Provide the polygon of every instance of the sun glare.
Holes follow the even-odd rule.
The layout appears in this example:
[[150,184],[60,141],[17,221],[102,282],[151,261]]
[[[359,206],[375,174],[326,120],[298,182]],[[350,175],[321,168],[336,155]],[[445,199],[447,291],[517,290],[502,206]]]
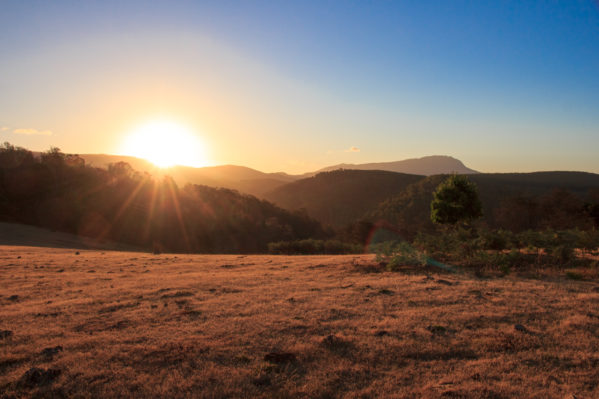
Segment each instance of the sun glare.
[[198,167],[206,165],[206,161],[201,143],[195,134],[189,129],[181,125],[168,121],[164,121],[160,120],[147,123],[139,127],[130,133],[124,140],[121,153],[124,154],[142,158],[147,160],[159,167],[164,168],[180,165]]

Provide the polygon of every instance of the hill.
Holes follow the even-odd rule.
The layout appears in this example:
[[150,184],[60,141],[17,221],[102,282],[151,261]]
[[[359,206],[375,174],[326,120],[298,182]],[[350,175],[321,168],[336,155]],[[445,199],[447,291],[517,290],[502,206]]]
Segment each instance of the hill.
[[197,168],[181,166],[177,166],[169,169],[164,172],[172,177],[178,184],[183,185],[188,183],[195,184],[232,189],[262,198],[268,192],[297,179],[296,177],[282,173],[265,173],[244,166],[228,165]]
[[[322,172],[312,177],[299,180],[277,188],[265,195],[266,199],[286,209],[305,209],[309,215],[328,225],[339,227],[365,217],[373,221],[384,219],[412,231],[433,228],[429,220],[430,204],[434,190],[447,175],[420,176],[384,171],[350,170],[337,170],[328,172]],[[569,203],[575,207],[582,207],[590,191],[599,188],[599,175],[585,172],[535,172],[529,173],[474,174],[468,177],[476,183],[483,204],[484,220],[491,225],[497,224],[499,219],[509,217],[505,215],[499,218],[498,213],[512,208],[517,208],[517,204],[509,203],[522,198],[536,202],[537,212],[557,213]],[[548,198],[557,190],[562,190],[562,198]],[[541,209],[542,201],[545,205],[545,210]],[[561,205],[555,201],[562,201]]]
[[165,169],[158,168],[148,161],[139,158],[127,156],[98,154],[85,154],[79,155],[88,165],[105,168],[111,163],[124,162],[129,163],[132,168],[141,172],[147,172],[155,176],[164,175],[171,176],[178,185],[193,184],[232,189],[259,197],[263,197],[265,193],[285,184],[298,179],[298,177],[282,173],[266,173],[243,166],[225,165],[199,168],[184,166],[177,166]]
[[131,156],[119,155],[97,154],[79,154],[80,157],[84,159],[85,163],[90,166],[101,168],[107,168],[109,164],[123,162],[127,163],[134,169],[141,172],[147,172],[153,174],[159,171],[161,169],[150,162],[144,159]]
[[0,245],[23,246],[30,246],[56,248],[92,249],[128,251],[140,250],[139,248],[109,241],[99,241],[92,238],[73,234],[65,233],[28,225],[13,223],[6,223],[0,222]]
[[480,173],[467,167],[459,160],[449,156],[443,156],[438,155],[434,156],[429,156],[392,162],[371,163],[361,164],[340,164],[324,168],[315,173],[340,169],[367,170],[382,170],[408,174],[428,176],[438,174],[448,174],[452,173],[465,174],[473,174]]
[[589,189],[595,188],[599,187],[599,174],[584,172],[560,171],[546,171],[542,172],[520,173],[486,173],[469,176],[469,179],[476,183],[480,187],[483,192],[488,192],[490,200],[494,190],[501,195],[510,194],[533,195],[541,195],[553,189],[562,189],[570,191],[580,196],[586,195]]
[[113,164],[107,169],[86,166],[78,156],[65,155],[56,149],[36,157],[25,149],[6,144],[0,148],[0,221],[22,223],[91,238],[101,242],[109,240],[141,248],[180,252],[265,252],[269,243],[274,241],[324,237],[324,231],[318,222],[299,212],[290,212],[253,196],[226,189],[189,184],[180,189],[172,178],[140,174],[124,163]]
[[90,165],[106,168],[110,163],[127,162],[136,170],[156,175],[170,175],[179,185],[183,186],[188,183],[233,189],[262,198],[266,198],[267,194],[286,184],[300,179],[314,176],[319,173],[341,169],[350,170],[375,170],[426,176],[438,174],[458,173],[463,174],[477,174],[478,172],[465,166],[461,161],[449,156],[433,156],[390,162],[359,164],[340,164],[327,167],[315,172],[309,172],[302,175],[290,175],[282,172],[274,173],[265,173],[248,167],[233,165],[224,165],[198,168],[194,167],[180,166],[164,169],[159,169],[151,163],[145,160],[129,156],[97,154],[84,154],[80,156]]
[[[585,172],[535,172],[529,173],[480,174],[470,176],[469,179],[476,183],[483,207],[483,220],[490,226],[517,230],[548,227],[557,228],[583,227],[593,222],[591,218],[584,214],[584,202],[596,202],[599,198],[593,197],[594,191],[599,189],[599,175]],[[408,234],[433,228],[430,219],[430,204],[436,186],[445,179],[447,175],[437,175],[427,177],[408,186],[400,193],[382,202],[366,218],[373,220],[383,219],[392,223]]]
[[148,161],[138,158],[129,156],[98,154],[84,154],[79,156],[89,165],[106,168],[110,163],[123,162],[129,163],[136,171],[149,173],[153,175],[167,175],[172,177],[178,185],[183,186],[187,183],[232,189],[262,198],[270,198],[270,193],[286,184],[303,178],[312,177],[320,173],[339,169],[362,170],[374,170],[426,176],[438,174],[456,173],[465,174],[475,174],[479,172],[466,167],[461,161],[449,156],[433,156],[390,162],[359,164],[340,164],[324,168],[316,172],[311,172],[300,175],[290,175],[282,172],[274,173],[265,173],[245,166],[225,165],[198,168],[185,166],[177,166],[165,169],[158,168]]
[[266,194],[265,198],[284,208],[295,210],[303,208],[313,217],[328,225],[339,226],[352,222],[374,207],[383,200],[399,193],[410,184],[423,179],[423,176],[412,175],[385,171],[341,170],[322,172],[312,177],[293,182],[278,188]]

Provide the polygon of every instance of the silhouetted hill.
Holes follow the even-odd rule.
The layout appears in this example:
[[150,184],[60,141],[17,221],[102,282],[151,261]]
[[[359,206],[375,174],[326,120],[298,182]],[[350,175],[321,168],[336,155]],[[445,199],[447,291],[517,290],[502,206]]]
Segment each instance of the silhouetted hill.
[[265,173],[244,166],[226,165],[199,168],[184,166],[177,166],[165,169],[158,168],[148,161],[136,157],[99,154],[84,154],[80,155],[88,165],[106,168],[110,163],[123,162],[129,163],[133,169],[142,172],[147,172],[154,175],[170,175],[178,185],[192,184],[205,185],[213,187],[219,187],[237,190],[241,192],[261,197],[267,192],[299,178],[283,173]]
[[424,176],[411,175],[385,171],[337,170],[333,171],[320,173],[315,176],[297,181],[278,188],[266,194],[265,198],[286,209],[306,209],[308,214],[326,224],[340,226],[351,222],[360,217],[366,212],[388,197],[398,194],[408,185],[422,179]]
[[[270,242],[285,240],[289,241],[311,238],[325,238],[326,234],[319,223],[302,212],[290,212],[258,198],[232,190],[189,184],[180,189],[171,177],[138,173],[128,163],[117,162],[104,169],[86,165],[80,156],[62,154],[57,148],[35,157],[30,151],[5,143],[0,149],[0,221],[26,224],[89,238],[98,243],[116,242],[142,248],[181,252],[266,252]],[[240,170],[247,176],[252,171]]]
[[480,172],[468,168],[459,160],[449,156],[428,156],[420,158],[410,159],[392,162],[371,163],[361,164],[341,164],[323,168],[315,173],[340,169],[369,170],[382,170],[408,174],[428,176],[438,174],[448,174],[452,173],[465,174],[475,174]]
[[135,170],[156,175],[170,175],[179,185],[183,186],[188,183],[233,189],[262,198],[279,187],[302,178],[311,177],[321,172],[342,169],[390,171],[400,173],[426,176],[430,175],[448,173],[474,174],[479,173],[468,168],[459,160],[448,156],[430,156],[393,162],[373,163],[355,165],[351,164],[341,164],[325,168],[317,172],[309,173],[300,176],[283,173],[266,173],[243,166],[225,165],[199,168],[183,166],[177,166],[165,169],[158,168],[146,160],[129,156],[98,154],[84,154],[80,155],[89,165],[106,168],[110,163],[123,162],[129,163]]
[[165,173],[169,174],[178,184],[183,185],[188,183],[227,188],[236,190],[262,198],[265,193],[297,179],[295,177],[281,173],[264,173],[247,167],[231,165],[218,166],[197,168],[181,166],[178,166],[168,169]]
[[80,154],[79,156],[84,159],[87,165],[100,168],[107,168],[110,163],[126,162],[134,169],[141,172],[147,172],[152,174],[160,170],[160,169],[150,162],[144,159],[131,156],[119,155],[97,154]]
[[470,180],[476,183],[483,192],[487,192],[492,194],[493,190],[502,195],[519,193],[525,195],[540,195],[557,188],[564,189],[579,195],[585,195],[589,189],[599,187],[599,174],[584,172],[558,171],[547,171],[543,172],[519,173],[486,173],[469,176]]

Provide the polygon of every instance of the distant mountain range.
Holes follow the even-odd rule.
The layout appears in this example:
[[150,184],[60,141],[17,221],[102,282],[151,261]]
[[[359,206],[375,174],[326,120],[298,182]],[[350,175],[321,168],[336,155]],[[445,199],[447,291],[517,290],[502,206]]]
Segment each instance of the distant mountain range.
[[202,167],[177,166],[166,169],[160,169],[148,161],[138,158],[127,156],[96,154],[82,154],[81,157],[85,160],[86,164],[98,167],[107,167],[110,163],[121,162],[127,162],[137,171],[150,173],[154,175],[170,175],[181,187],[188,183],[194,184],[233,189],[262,198],[268,192],[276,188],[301,178],[301,176],[294,176],[283,173],[266,173],[243,166],[229,165]]
[[506,201],[516,200],[514,207],[526,207],[535,201],[539,204],[557,189],[566,190],[578,199],[573,200],[564,194],[556,194],[555,201],[563,201],[557,207],[537,209],[537,213],[549,213],[568,208],[575,201],[596,202],[599,197],[599,174],[580,172],[480,173],[465,166],[460,160],[447,156],[432,156],[393,162],[361,164],[339,164],[301,175],[291,175],[284,173],[266,173],[242,166],[228,165],[198,168],[181,166],[161,170],[144,159],[126,156],[87,154],[81,156],[89,166],[103,167],[116,162],[127,162],[137,171],[150,173],[156,176],[164,174],[172,176],[180,187],[188,183],[207,186],[229,188],[264,199],[286,210],[305,210],[308,214],[325,225],[339,228],[360,220],[387,220],[416,229],[430,225],[430,203],[435,187],[450,173],[469,174],[469,179],[476,183],[483,206],[484,219],[490,226],[497,223],[496,214]]
[[459,160],[449,156],[444,156],[436,155],[434,156],[429,156],[392,162],[369,163],[363,164],[340,164],[320,169],[318,172],[330,171],[340,169],[367,170],[381,170],[409,174],[430,176],[430,175],[454,173],[463,174],[477,174],[478,172],[467,167]]
[[229,165],[196,168],[184,166],[177,166],[164,170],[143,159],[129,156],[97,154],[82,154],[81,156],[87,164],[99,167],[107,167],[108,164],[118,162],[127,162],[136,170],[157,175],[168,174],[180,185],[184,185],[188,183],[233,189],[262,198],[268,197],[268,194],[289,183],[305,178],[314,176],[319,173],[341,169],[362,170],[377,170],[424,176],[452,173],[467,174],[480,173],[465,166],[461,161],[449,156],[429,156],[421,158],[390,162],[358,164],[341,164],[328,167],[301,175],[291,175],[284,173],[266,173],[243,166]]

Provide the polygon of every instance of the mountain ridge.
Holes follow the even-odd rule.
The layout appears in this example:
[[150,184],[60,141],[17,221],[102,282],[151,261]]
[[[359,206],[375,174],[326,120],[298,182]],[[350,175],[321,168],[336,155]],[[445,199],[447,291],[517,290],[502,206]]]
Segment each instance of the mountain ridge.
[[466,167],[461,161],[450,156],[436,155],[390,162],[355,164],[339,164],[323,168],[319,170],[298,175],[293,175],[282,172],[267,173],[249,167],[237,165],[223,165],[200,167],[178,166],[162,169],[141,158],[124,155],[96,154],[80,154],[87,164],[97,167],[107,167],[110,163],[121,162],[127,162],[137,171],[150,173],[156,175],[170,175],[179,185],[183,186],[188,183],[233,189],[262,198],[278,188],[295,181],[314,176],[320,173],[340,169],[363,170],[377,170],[415,175],[427,176],[433,174],[454,173],[475,174],[479,172]]
[[430,176],[430,175],[456,173],[461,174],[478,174],[479,172],[465,166],[462,161],[450,156],[442,155],[434,155],[417,158],[412,158],[403,160],[387,162],[378,162],[359,164],[348,164],[344,163],[323,168],[313,174],[339,169],[368,170],[382,170],[400,173]]

